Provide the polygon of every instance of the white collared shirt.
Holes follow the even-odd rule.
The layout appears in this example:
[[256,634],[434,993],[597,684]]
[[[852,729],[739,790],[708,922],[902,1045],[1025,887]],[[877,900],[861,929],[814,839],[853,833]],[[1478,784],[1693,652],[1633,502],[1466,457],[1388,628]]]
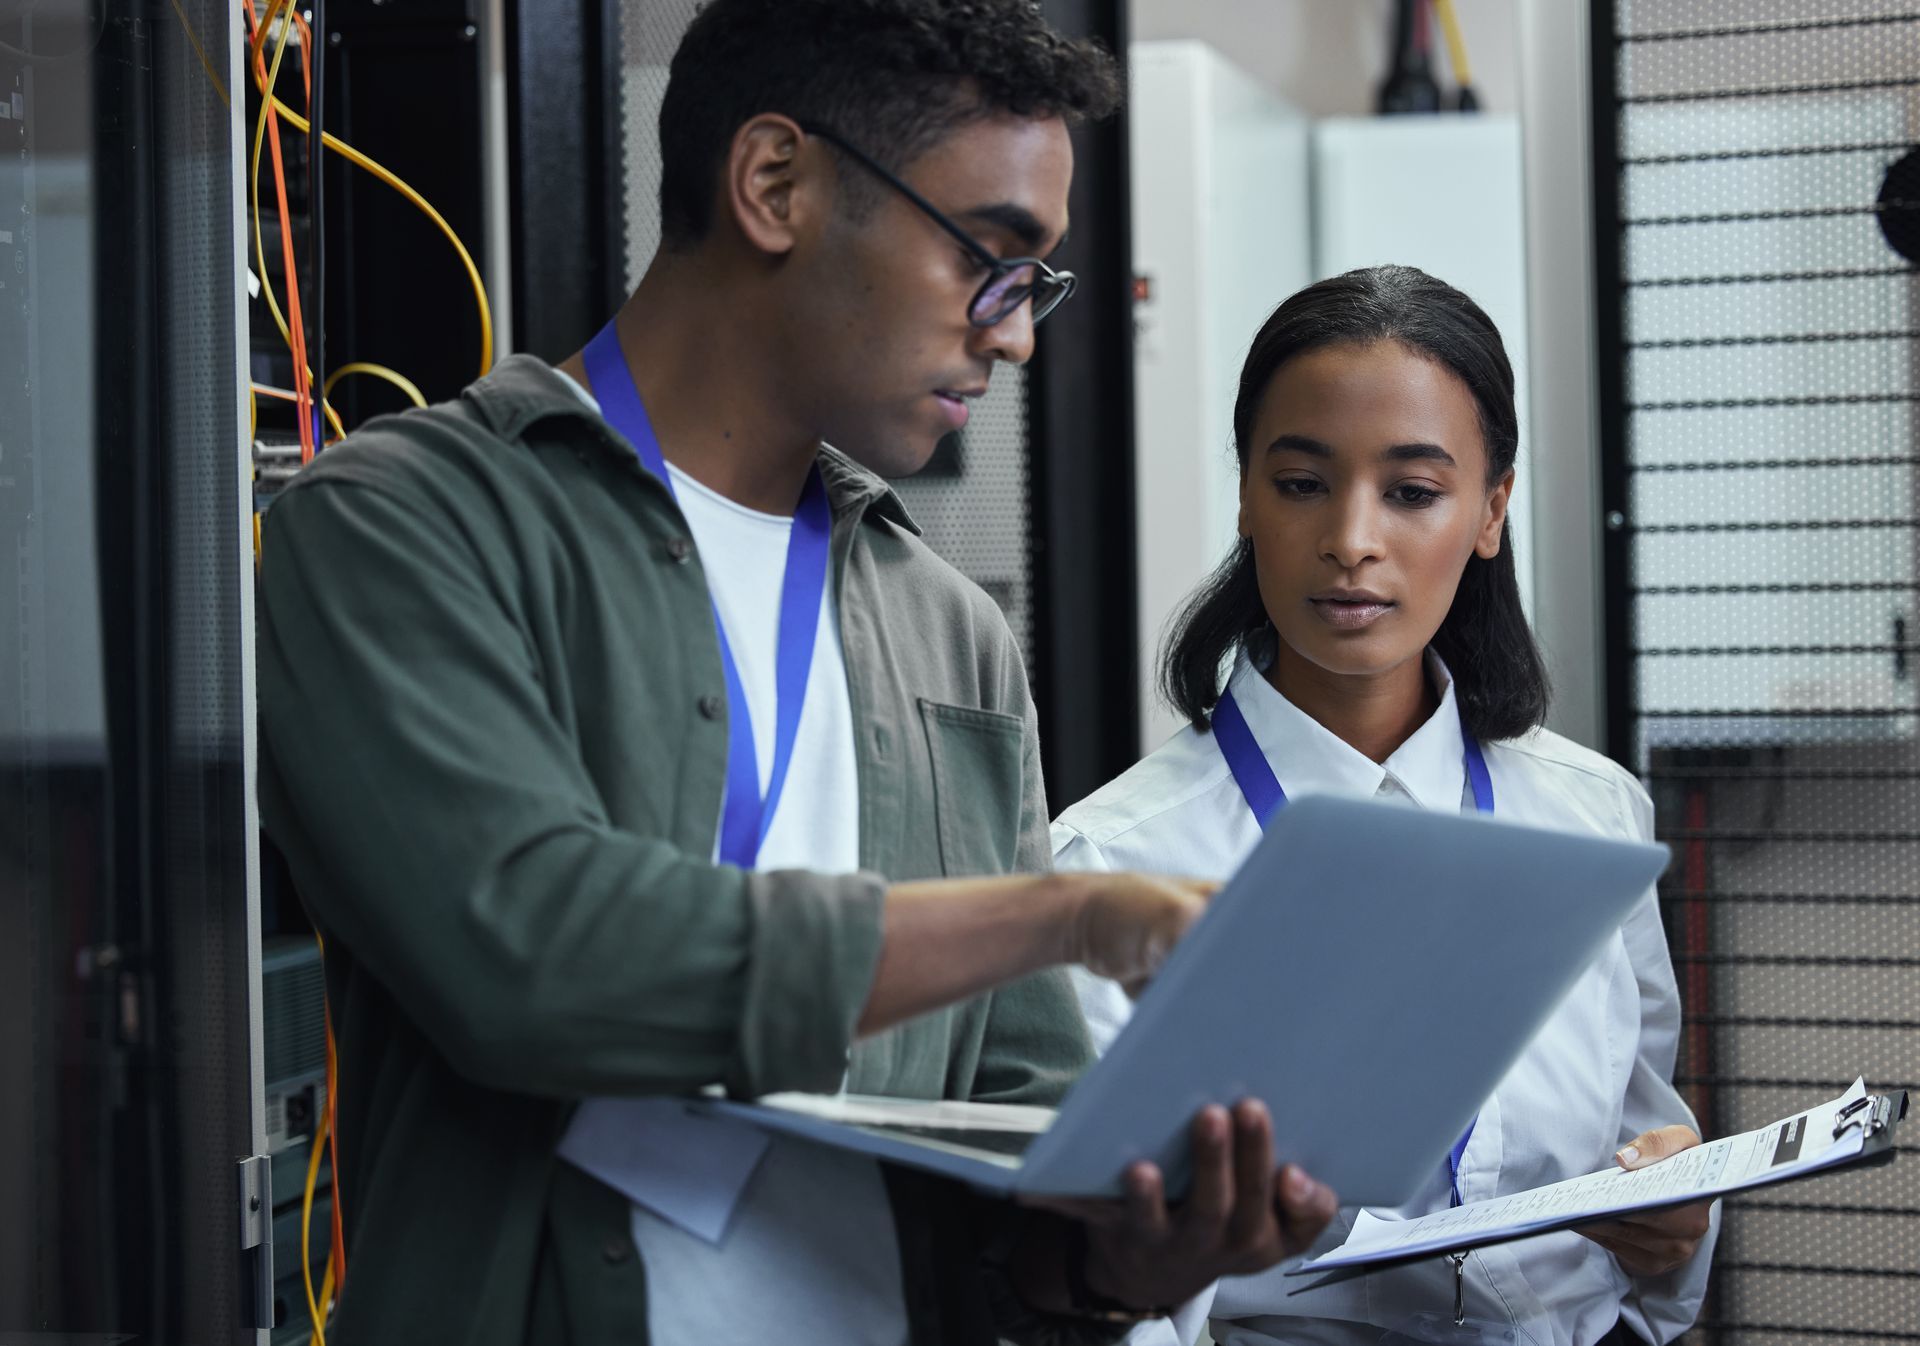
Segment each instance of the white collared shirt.
[[[1441,1258],[1303,1294],[1278,1271],[1220,1282],[1212,1307],[1214,1334],[1223,1346],[1279,1341],[1348,1346],[1400,1339],[1589,1346],[1621,1319],[1647,1340],[1665,1343],[1692,1323],[1704,1297],[1718,1215],[1712,1232],[1688,1264],[1662,1277],[1630,1278],[1603,1248],[1568,1231],[1473,1253],[1466,1264],[1467,1330],[1454,1328],[1452,1265]],[[1679,1001],[1654,891],[1650,891],[1483,1107],[1458,1171],[1461,1195],[1469,1203],[1605,1168],[1619,1146],[1649,1128],[1695,1121],[1670,1083],[1680,1027]],[[1051,834],[1058,869],[1124,870],[1225,878],[1254,847],[1261,831],[1213,737],[1188,728],[1056,820]],[[1382,764],[1358,752],[1281,696],[1241,657],[1228,684],[1257,743],[1289,798],[1316,792],[1389,799],[1432,810],[1472,809],[1457,705],[1445,666],[1430,654],[1427,667],[1443,694],[1437,711]],[[1498,816],[1525,824],[1650,840],[1652,802],[1632,775],[1605,758],[1545,730],[1484,746]],[[1074,970],[1096,1046],[1104,1051],[1132,1011],[1117,984]],[[1446,1156],[1436,1154],[1432,1181],[1406,1208],[1374,1215],[1402,1219],[1444,1208],[1450,1200]],[[1357,1211],[1345,1208],[1313,1250],[1321,1253],[1345,1241]],[[1393,995],[1356,971],[1355,995]],[[1179,1339],[1194,1340],[1199,1314],[1181,1314]]]

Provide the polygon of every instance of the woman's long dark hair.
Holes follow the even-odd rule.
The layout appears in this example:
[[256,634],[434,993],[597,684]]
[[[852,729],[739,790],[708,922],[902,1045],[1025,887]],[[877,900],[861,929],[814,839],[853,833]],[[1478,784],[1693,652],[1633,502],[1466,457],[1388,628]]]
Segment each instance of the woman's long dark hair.
[[[1243,478],[1248,468],[1254,418],[1261,399],[1280,367],[1299,354],[1333,345],[1395,341],[1439,363],[1458,377],[1474,397],[1489,464],[1489,486],[1513,469],[1519,443],[1514,378],[1500,335],[1484,311],[1464,293],[1414,267],[1381,266],[1357,270],[1316,283],[1281,303],[1255,336],[1241,375],[1234,411],[1234,443]],[[1545,665],[1521,607],[1510,526],[1494,559],[1470,556],[1449,612],[1431,643],[1450,669],[1467,730],[1483,742],[1517,737],[1543,722],[1550,692]],[[1172,625],[1163,650],[1161,683],[1168,701],[1203,731],[1221,692],[1224,660],[1268,627],[1250,540],[1244,538],[1188,601]]]

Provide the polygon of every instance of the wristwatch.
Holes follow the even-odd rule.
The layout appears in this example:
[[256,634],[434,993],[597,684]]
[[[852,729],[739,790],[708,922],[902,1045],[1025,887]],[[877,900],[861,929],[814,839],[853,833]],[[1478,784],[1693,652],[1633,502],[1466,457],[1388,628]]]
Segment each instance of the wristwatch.
[[1086,1275],[1090,1243],[1085,1222],[1069,1221],[1064,1269],[1069,1300],[1074,1315],[1083,1319],[1105,1323],[1134,1324],[1170,1316],[1175,1309],[1171,1306],[1133,1307],[1096,1292],[1089,1286]]

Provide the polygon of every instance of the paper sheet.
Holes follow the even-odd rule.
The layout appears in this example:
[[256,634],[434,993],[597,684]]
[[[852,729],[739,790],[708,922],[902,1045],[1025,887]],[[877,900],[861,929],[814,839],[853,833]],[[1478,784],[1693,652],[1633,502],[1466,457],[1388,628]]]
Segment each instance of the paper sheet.
[[582,1104],[556,1153],[561,1157],[667,1221],[714,1246],[721,1244],[738,1203],[772,1140],[767,1134],[742,1122],[702,1112],[681,1098],[590,1099]]
[[1057,1118],[1056,1110],[1040,1106],[973,1102],[962,1100],[919,1100],[860,1095],[825,1095],[781,1092],[756,1099],[758,1106],[778,1108],[848,1125],[909,1127],[1039,1134],[1049,1128]]
[[1536,1189],[1463,1205],[1412,1220],[1385,1220],[1362,1211],[1349,1238],[1340,1248],[1291,1270],[1290,1275],[1312,1275],[1451,1249],[1468,1242],[1500,1242],[1565,1226],[1569,1221],[1600,1220],[1693,1200],[1708,1200],[1745,1187],[1773,1182],[1838,1164],[1860,1155],[1865,1141],[1861,1127],[1851,1127],[1834,1139],[1834,1122],[1842,1109],[1867,1096],[1864,1080],[1858,1080],[1836,1099],[1754,1131],[1706,1143],[1645,1168],[1629,1171],[1616,1167]]

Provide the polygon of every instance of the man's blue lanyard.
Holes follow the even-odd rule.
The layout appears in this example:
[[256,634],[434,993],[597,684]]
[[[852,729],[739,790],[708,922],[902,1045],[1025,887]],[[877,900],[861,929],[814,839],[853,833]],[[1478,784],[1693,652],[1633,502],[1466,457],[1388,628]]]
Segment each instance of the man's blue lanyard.
[[[719,848],[721,861],[752,869],[783,794],[807,691],[830,557],[831,510],[817,466],[808,475],[792,524],[781,591],[776,658],[776,720],[774,754],[766,796],[761,797],[753,726],[749,704],[717,605],[713,617],[726,679],[729,718],[728,769]],[[610,322],[588,345],[583,355],[587,373],[606,420],[632,443],[643,465],[678,499],[662,452],[613,326]]]
[[[1214,736],[1249,807],[1263,828],[1287,801],[1285,792],[1257,743],[1230,690],[1223,690],[1211,722]],[[1481,747],[1462,722],[1463,762],[1478,813],[1494,814],[1494,795],[1490,776]],[[1448,1158],[1451,1205],[1462,1205],[1458,1182],[1460,1163],[1474,1130],[1476,1117],[1453,1147]]]

